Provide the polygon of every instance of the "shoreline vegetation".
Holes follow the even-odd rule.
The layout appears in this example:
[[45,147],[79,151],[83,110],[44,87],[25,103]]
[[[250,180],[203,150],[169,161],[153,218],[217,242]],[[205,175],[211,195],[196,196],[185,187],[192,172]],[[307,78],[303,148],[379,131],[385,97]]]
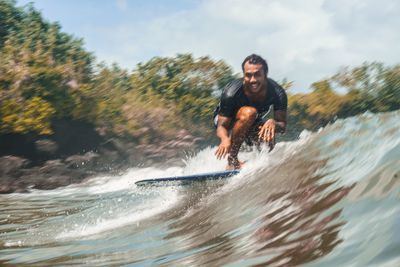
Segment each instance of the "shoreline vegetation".
[[[140,63],[130,72],[114,64],[97,63],[94,55],[83,48],[83,40],[61,31],[60,24],[46,21],[32,5],[17,8],[15,0],[1,0],[0,5],[0,193],[25,192],[30,188],[50,189],[78,182],[97,174],[107,172],[118,172],[132,166],[147,166],[158,163],[179,163],[184,154],[217,142],[211,118],[223,86],[241,75],[233,73],[232,68],[223,61],[216,61],[207,56],[195,58],[190,54],[179,54],[173,57],[155,57],[147,62]],[[360,66],[343,68],[330,77],[313,83],[311,93],[295,94],[290,91],[291,82],[286,79],[280,82],[289,95],[288,132],[281,140],[295,140],[303,129],[314,131],[339,118],[344,118],[366,112],[385,112],[400,109],[400,65],[388,66],[378,62],[366,62]]]

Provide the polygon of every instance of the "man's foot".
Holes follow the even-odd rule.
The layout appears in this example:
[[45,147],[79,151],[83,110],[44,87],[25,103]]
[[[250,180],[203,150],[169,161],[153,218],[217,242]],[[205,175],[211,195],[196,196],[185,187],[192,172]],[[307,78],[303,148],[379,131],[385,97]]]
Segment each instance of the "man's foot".
[[228,165],[226,166],[226,170],[230,170],[241,169],[244,165],[245,163],[242,161],[240,161],[236,158],[229,156],[228,157]]

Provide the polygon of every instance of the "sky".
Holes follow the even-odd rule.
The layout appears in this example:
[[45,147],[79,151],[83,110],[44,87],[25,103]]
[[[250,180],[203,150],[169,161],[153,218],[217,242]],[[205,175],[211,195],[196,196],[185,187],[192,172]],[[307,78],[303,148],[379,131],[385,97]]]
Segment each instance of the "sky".
[[308,92],[312,83],[329,77],[345,66],[354,67],[366,62],[379,61],[389,66],[400,63],[400,1],[395,0],[244,0],[81,0],[18,0],[16,5],[20,6],[32,2],[48,21],[60,23],[63,31],[83,39],[87,50],[93,52],[99,62],[113,63],[132,71],[138,63],[147,61],[156,56],[174,56],[179,53],[191,53],[195,57],[208,56],[215,60],[224,60],[237,73],[241,72],[241,64],[244,58],[250,54],[255,53],[265,58],[269,65],[269,77],[279,81],[285,78],[294,82],[291,90],[295,92]]

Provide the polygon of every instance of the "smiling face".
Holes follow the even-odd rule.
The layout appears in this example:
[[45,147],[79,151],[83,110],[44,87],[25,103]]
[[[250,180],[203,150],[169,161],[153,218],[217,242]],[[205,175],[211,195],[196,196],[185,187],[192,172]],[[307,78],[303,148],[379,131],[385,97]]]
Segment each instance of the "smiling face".
[[247,61],[244,65],[244,70],[243,68],[244,76],[244,86],[246,94],[254,95],[258,95],[265,92],[266,86],[266,75],[262,65],[260,64],[252,64],[248,62]]

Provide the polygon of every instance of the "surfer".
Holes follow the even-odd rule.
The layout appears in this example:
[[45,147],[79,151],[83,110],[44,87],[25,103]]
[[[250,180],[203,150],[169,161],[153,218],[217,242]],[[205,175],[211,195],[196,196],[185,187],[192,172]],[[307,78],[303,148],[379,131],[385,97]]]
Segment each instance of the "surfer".
[[[221,159],[228,155],[228,161],[227,170],[240,169],[243,164],[238,158],[239,149],[244,141],[249,145],[255,144],[258,148],[261,142],[267,142],[271,151],[275,145],[275,132],[284,133],[286,128],[287,104],[287,96],[283,88],[275,81],[267,77],[268,71],[268,66],[266,61],[258,55],[252,54],[245,58],[242,64],[243,78],[235,80],[227,84],[222,93],[219,104],[214,114],[214,122],[216,129],[216,134],[220,139],[220,143],[215,153],[217,159]],[[272,105],[273,109],[273,118],[266,119]]]

